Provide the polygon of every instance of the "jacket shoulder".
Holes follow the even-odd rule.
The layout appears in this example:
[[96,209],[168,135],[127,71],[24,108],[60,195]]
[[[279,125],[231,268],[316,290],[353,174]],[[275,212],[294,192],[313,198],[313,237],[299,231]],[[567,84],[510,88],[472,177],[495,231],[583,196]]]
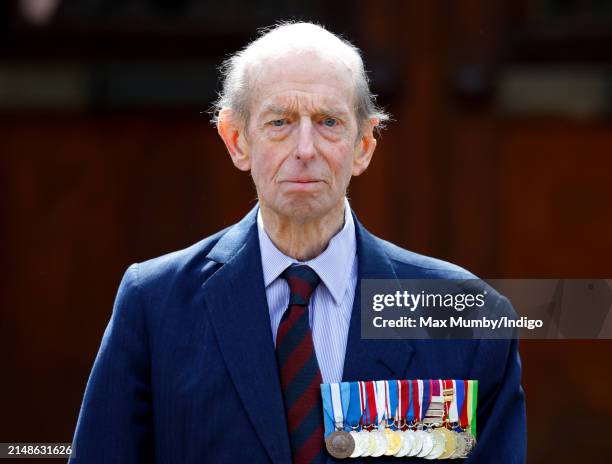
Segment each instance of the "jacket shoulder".
[[516,314],[509,300],[486,282],[467,270],[455,264],[407,250],[385,240],[375,237],[393,263],[397,277],[401,279],[445,279],[454,282],[461,291],[468,292],[479,292],[486,291],[488,300],[493,303],[488,309],[497,317],[501,316],[516,317]]
[[230,226],[191,245],[183,249],[172,252],[150,259],[137,263],[139,285],[146,287],[152,285],[157,285],[166,281],[174,281],[178,275],[186,276],[191,274],[201,276],[201,271],[213,268],[215,263],[207,258],[208,253],[231,227]]
[[455,264],[435,258],[416,253],[402,248],[381,238],[375,237],[390,259],[394,264],[399,278],[412,278],[416,275],[425,278],[452,279],[477,279],[475,275],[463,268]]

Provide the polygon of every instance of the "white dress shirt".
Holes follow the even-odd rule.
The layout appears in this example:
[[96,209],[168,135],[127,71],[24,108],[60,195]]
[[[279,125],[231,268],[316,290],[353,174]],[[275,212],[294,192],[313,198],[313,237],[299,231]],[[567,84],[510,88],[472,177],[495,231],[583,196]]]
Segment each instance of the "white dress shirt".
[[326,248],[319,256],[307,261],[300,261],[283,254],[273,243],[265,230],[261,210],[258,211],[257,223],[263,272],[274,344],[275,344],[277,331],[281,318],[288,306],[290,292],[288,284],[280,275],[286,268],[295,263],[309,265],[317,274],[321,280],[310,299],[309,316],[315,350],[324,383],[341,382],[348,334],[357,278],[357,264],[355,227],[348,201],[345,197],[344,226],[331,240]]

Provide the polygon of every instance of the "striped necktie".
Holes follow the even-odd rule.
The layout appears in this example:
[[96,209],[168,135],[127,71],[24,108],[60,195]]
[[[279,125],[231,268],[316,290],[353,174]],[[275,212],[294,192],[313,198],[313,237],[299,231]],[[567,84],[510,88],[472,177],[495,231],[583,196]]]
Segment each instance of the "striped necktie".
[[282,277],[287,280],[290,288],[289,305],[279,324],[276,341],[276,351],[286,412],[290,440],[294,464],[323,463],[325,459],[323,449],[322,407],[320,389],[322,379],[314,349],[312,335],[310,327],[308,306],[310,298],[320,280],[317,274],[307,265],[294,265],[284,270]]

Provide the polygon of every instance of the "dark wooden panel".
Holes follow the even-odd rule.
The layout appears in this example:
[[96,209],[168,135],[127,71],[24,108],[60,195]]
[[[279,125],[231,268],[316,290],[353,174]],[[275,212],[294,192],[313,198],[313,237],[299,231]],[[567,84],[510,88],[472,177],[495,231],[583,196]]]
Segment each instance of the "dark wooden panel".
[[612,125],[570,123],[562,121],[533,120],[521,122],[509,121],[505,124],[500,148],[502,161],[499,166],[500,221],[499,234],[499,264],[505,275],[528,277],[609,277],[612,254],[612,195],[610,191],[610,173],[612,169]]

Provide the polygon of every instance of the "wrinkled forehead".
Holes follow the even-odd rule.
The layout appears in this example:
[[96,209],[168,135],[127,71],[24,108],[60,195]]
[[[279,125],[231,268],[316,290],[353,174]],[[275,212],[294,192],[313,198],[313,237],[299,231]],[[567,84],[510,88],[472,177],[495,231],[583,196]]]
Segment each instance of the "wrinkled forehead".
[[249,77],[251,92],[251,107],[273,100],[280,100],[287,99],[291,95],[300,95],[329,104],[345,106],[347,110],[354,108],[355,80],[355,72],[343,61],[314,51],[302,50],[303,51],[288,52],[278,55],[262,57],[252,69]]

